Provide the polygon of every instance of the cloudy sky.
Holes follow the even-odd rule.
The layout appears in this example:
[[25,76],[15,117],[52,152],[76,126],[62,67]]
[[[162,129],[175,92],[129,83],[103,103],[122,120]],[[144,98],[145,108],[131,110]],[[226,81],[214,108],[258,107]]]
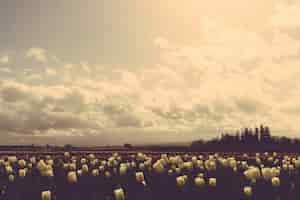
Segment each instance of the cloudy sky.
[[211,0],[91,0],[87,1],[75,0],[51,0],[46,1],[34,0],[1,0],[0,5],[0,144],[46,144],[62,144],[66,143],[100,145],[130,143],[137,144],[191,141],[200,138],[209,138],[217,136],[220,130],[229,130],[258,125],[262,123],[269,125],[274,135],[300,136],[300,0],[231,0],[227,1]]

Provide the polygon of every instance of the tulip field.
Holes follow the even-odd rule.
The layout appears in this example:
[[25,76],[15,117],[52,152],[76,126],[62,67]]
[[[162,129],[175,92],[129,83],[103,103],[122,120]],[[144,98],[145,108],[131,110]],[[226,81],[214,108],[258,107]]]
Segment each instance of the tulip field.
[[87,154],[83,153],[62,152],[47,155],[39,154],[32,154],[0,155],[0,200],[169,200],[244,200],[248,199],[259,200],[300,200],[300,157],[296,154],[258,153],[252,154],[191,153],[155,153],[113,152],[103,155],[96,152]]

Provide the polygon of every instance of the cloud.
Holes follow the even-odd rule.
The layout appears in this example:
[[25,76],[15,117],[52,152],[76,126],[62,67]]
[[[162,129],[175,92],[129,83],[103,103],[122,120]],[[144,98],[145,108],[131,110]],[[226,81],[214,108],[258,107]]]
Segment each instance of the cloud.
[[[206,138],[216,136],[221,129],[229,130],[266,123],[270,125],[274,134],[282,134],[296,136],[299,132],[298,117],[300,81],[299,58],[300,42],[298,38],[293,36],[290,28],[298,26],[289,21],[279,19],[287,19],[293,12],[289,11],[291,4],[284,5],[271,14],[263,26],[264,32],[254,30],[241,26],[232,26],[214,18],[202,17],[198,22],[201,32],[199,39],[200,43],[188,44],[180,44],[170,38],[158,37],[153,40],[161,59],[155,65],[133,68],[83,62],[77,63],[61,61],[50,65],[47,61],[47,52],[32,50],[28,56],[46,64],[45,70],[31,69],[26,77],[20,75],[2,80],[0,84],[0,129],[9,133],[6,140],[11,140],[16,135],[24,135],[24,140],[51,141],[56,143],[55,138],[60,139],[62,143],[71,139],[79,143],[92,144],[98,142],[119,144],[125,142],[172,142],[184,139],[188,141],[202,137]],[[294,18],[298,18],[294,12]]]
[[299,23],[300,16],[299,11],[300,7],[300,3],[296,1],[291,2],[283,1],[276,5],[275,13],[271,18],[271,22],[274,27],[274,28],[281,29],[296,29],[300,27],[300,21]]
[[9,73],[11,73],[12,72],[10,68],[9,68],[3,67],[5,68],[0,68],[0,72]]
[[33,48],[28,49],[26,53],[26,57],[29,58],[31,58],[41,63],[46,63],[48,59],[46,55],[46,50],[42,48],[35,47],[31,47]]
[[0,62],[1,64],[5,64],[9,63],[9,56],[5,55],[5,56],[0,57]]
[[47,68],[46,71],[45,71],[47,75],[52,76],[53,76],[57,75],[57,73],[55,69],[51,68]]
[[156,39],[155,37],[154,44],[154,45],[159,47],[160,48],[164,49],[169,48],[169,41],[165,38],[161,37],[157,37]]

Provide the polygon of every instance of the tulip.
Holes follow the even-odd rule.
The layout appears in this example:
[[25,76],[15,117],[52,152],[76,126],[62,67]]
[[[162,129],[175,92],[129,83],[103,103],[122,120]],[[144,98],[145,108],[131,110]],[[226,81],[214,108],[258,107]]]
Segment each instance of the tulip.
[[82,158],[80,162],[81,162],[82,165],[87,163],[87,160],[84,158]]
[[109,171],[105,171],[104,175],[105,175],[106,178],[110,178],[111,177],[111,173]]
[[247,170],[245,171],[244,172],[245,177],[249,180],[255,180],[259,178],[260,178],[260,170],[256,167],[252,167]]
[[2,159],[0,159],[0,166],[4,165],[5,161]]
[[106,169],[105,168],[104,166],[99,166],[99,171],[102,172]]
[[69,152],[64,152],[64,156],[67,158],[69,158],[71,156]]
[[122,188],[118,188],[120,189],[115,189],[114,191],[114,195],[116,200],[125,200],[125,196],[124,191]]
[[277,177],[273,177],[271,181],[272,182],[272,186],[275,187],[279,187],[280,185],[280,179]]
[[8,159],[9,164],[10,163],[14,163],[18,161],[16,160],[18,160],[16,156],[9,156]]
[[18,161],[18,164],[20,168],[24,168],[26,165],[26,161],[22,159]]
[[270,168],[262,168],[261,170],[263,178],[266,180],[270,180],[272,177],[272,172]]
[[143,172],[136,172],[135,177],[136,177],[136,181],[140,183],[144,182],[145,180]]
[[14,183],[15,178],[13,174],[9,174],[8,179],[10,180],[8,181],[12,183],[13,181]]
[[43,191],[42,193],[41,191],[41,196],[42,200],[51,200],[51,191]]
[[75,163],[71,163],[70,165],[69,163],[69,168],[71,171],[75,171],[76,169],[76,164]]
[[180,168],[176,168],[175,171],[178,175],[179,174],[181,173],[181,169]]
[[36,158],[35,157],[31,157],[30,160],[31,163],[34,164],[36,163]]
[[194,180],[195,185],[200,188],[204,187],[205,183],[205,182],[204,178],[198,177],[197,176]]
[[216,178],[209,178],[209,185],[212,187],[216,187],[217,182]]
[[145,170],[145,166],[144,163],[140,163],[139,166],[140,171],[141,170]]
[[176,180],[177,186],[181,188],[182,187],[186,184],[186,180],[184,176],[180,176],[176,178]]
[[6,166],[5,169],[7,174],[12,174],[13,172],[13,168],[9,165],[10,166]]
[[54,174],[52,169],[48,169],[44,171],[46,172],[43,173],[44,176],[49,177],[53,177],[54,175]]
[[252,196],[252,187],[248,186],[245,186],[243,189],[245,196],[250,197]]
[[77,170],[77,174],[79,177],[82,176],[82,172],[83,174],[82,170]]
[[155,163],[154,163],[153,167],[155,171],[155,172],[159,173],[163,173],[165,169],[162,163],[158,161]]
[[52,166],[54,163],[54,161],[50,159],[48,160],[46,160],[46,162],[47,164]]
[[67,179],[70,184],[74,184],[77,183],[77,177],[76,172],[72,171],[70,171],[69,173],[68,171],[67,178]]
[[82,167],[82,172],[84,173],[88,173],[89,170],[88,165],[84,164]]
[[120,175],[125,175],[127,172],[127,165],[123,164],[121,164],[120,167],[119,171]]
[[92,171],[92,175],[96,177],[97,176],[99,176],[99,170],[97,169],[93,169]]
[[296,168],[300,168],[300,160],[298,158],[295,162],[295,166]]
[[280,170],[274,167],[272,167],[271,170],[272,177],[279,177],[280,173]]
[[26,175],[26,171],[28,170],[24,169],[19,169],[18,174],[19,172],[19,177],[24,178]]

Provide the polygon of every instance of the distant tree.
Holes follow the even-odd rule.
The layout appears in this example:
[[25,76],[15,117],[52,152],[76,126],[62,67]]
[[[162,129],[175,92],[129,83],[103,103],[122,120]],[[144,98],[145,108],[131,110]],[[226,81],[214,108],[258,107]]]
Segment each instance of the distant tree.
[[67,151],[72,151],[73,147],[71,144],[65,144],[64,146],[64,150]]
[[125,145],[124,143],[124,148],[131,149],[133,147],[132,144],[130,144],[126,143]]

